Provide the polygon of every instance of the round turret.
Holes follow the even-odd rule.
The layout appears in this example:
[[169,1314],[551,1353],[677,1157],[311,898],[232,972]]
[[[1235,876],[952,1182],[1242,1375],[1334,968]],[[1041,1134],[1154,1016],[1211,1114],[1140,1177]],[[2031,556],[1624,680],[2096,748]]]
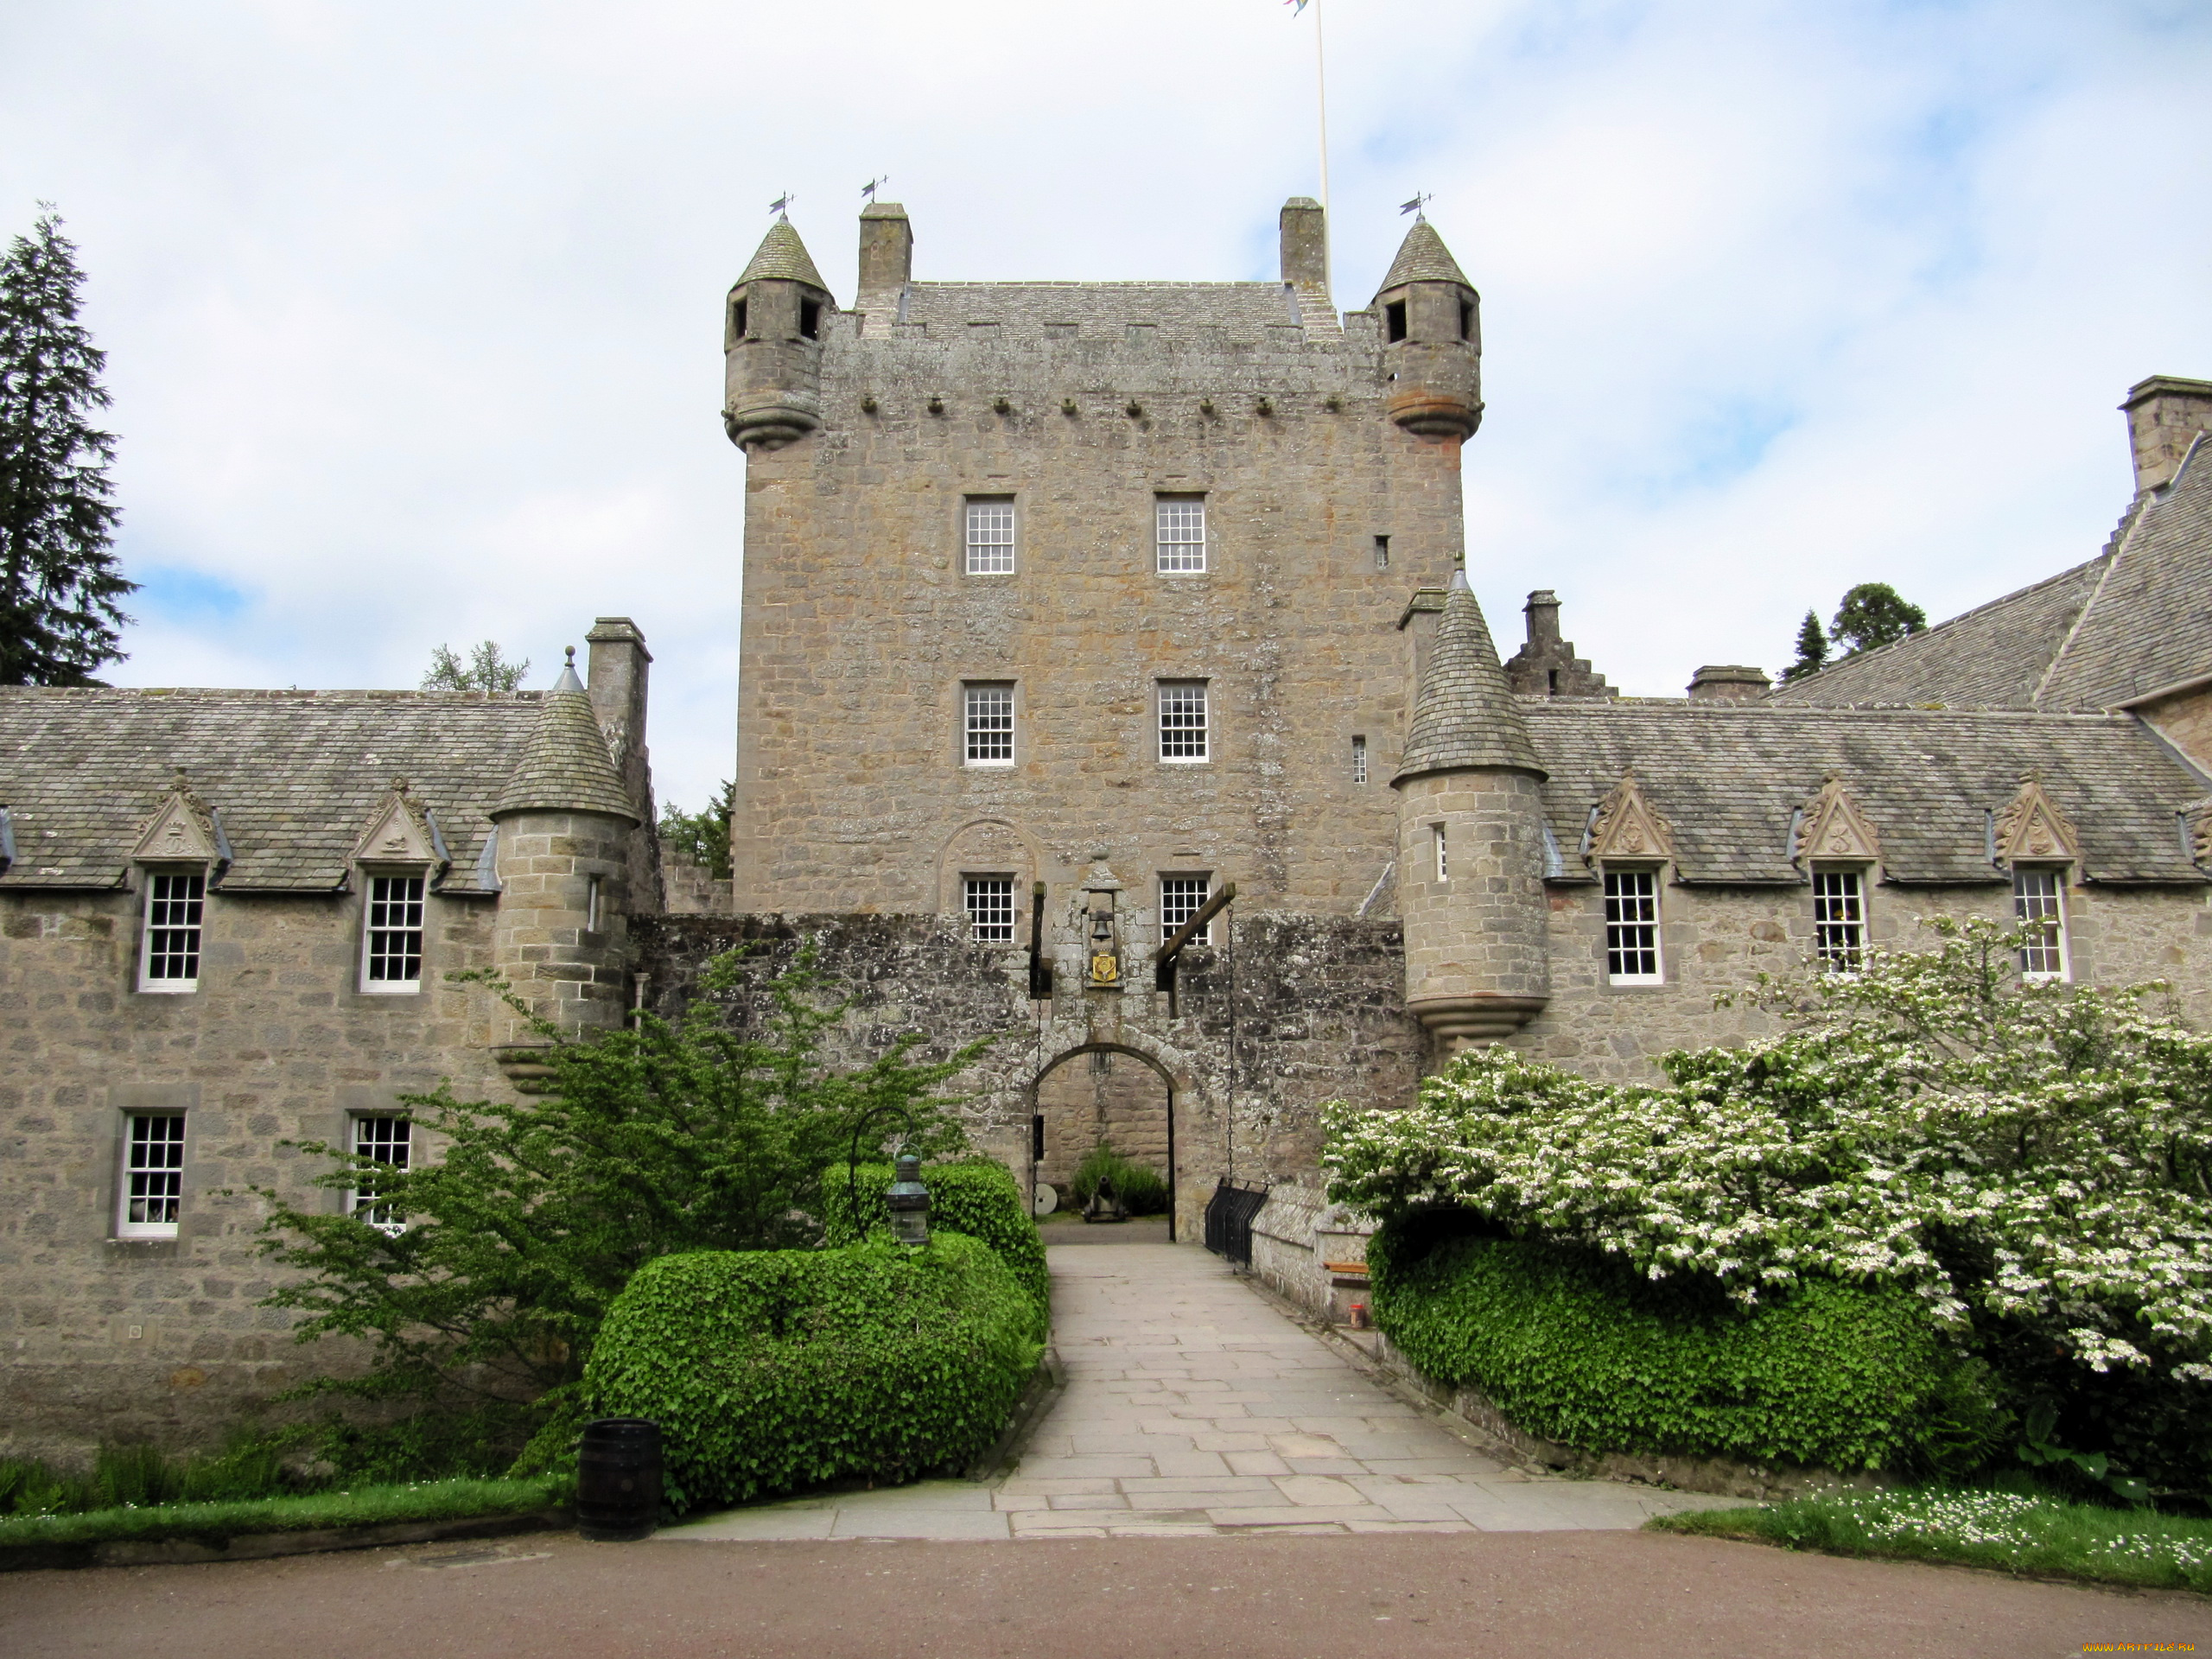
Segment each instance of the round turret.
[[723,423],[731,441],[745,449],[780,448],[802,437],[819,426],[822,340],[836,307],[795,228],[779,217],[729,294],[725,314],[726,393]]
[[1483,406],[1480,393],[1479,299],[1440,238],[1426,219],[1416,219],[1371,304],[1381,322],[1389,390],[1385,409],[1395,423],[1423,438],[1464,440],[1478,429]]

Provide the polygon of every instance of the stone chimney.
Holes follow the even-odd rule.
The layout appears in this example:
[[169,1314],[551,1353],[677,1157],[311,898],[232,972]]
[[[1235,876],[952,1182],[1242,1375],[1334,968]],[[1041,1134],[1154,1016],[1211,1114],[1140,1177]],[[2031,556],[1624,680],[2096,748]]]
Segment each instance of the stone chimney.
[[2196,435],[2212,429],[2212,381],[2155,375],[2134,385],[2120,408],[2127,416],[2138,495],[2167,483],[2175,476]]
[[1283,282],[1302,291],[1313,289],[1326,296],[1329,281],[1325,211],[1317,200],[1303,196],[1288,199],[1280,213],[1281,270]]
[[867,312],[895,310],[900,291],[911,280],[913,238],[909,219],[901,203],[874,201],[863,210],[860,217],[859,276],[856,308]]
[[1617,697],[1619,692],[1594,671],[1589,661],[1575,656],[1573,643],[1562,640],[1559,619],[1560,602],[1553,590],[1532,591],[1524,607],[1528,643],[1503,667],[1510,688],[1516,696],[1540,697]]
[[1736,702],[1749,702],[1762,700],[1772,688],[1769,677],[1760,668],[1748,665],[1704,665],[1696,670],[1687,692],[1691,700]]

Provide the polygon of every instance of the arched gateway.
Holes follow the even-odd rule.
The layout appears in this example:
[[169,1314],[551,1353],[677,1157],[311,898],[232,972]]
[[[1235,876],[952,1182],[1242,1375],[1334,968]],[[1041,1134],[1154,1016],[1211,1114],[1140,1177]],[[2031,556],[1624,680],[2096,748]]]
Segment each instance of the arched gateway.
[[1174,1077],[1158,1059],[1124,1042],[1093,1041],[1064,1051],[1039,1071],[1031,1085],[1033,1175],[1035,1185],[1052,1185],[1066,1200],[1071,1182],[1085,1155],[1101,1143],[1160,1175],[1169,1189],[1170,1238],[1175,1236],[1177,1092]]

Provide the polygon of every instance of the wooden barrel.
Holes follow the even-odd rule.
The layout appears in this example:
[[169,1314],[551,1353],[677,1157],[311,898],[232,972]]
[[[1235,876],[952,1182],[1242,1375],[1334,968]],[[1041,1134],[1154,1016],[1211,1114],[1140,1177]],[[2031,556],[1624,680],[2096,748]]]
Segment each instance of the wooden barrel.
[[661,1439],[658,1423],[632,1417],[596,1420],[585,1426],[580,1444],[577,1511],[579,1533],[586,1539],[606,1541],[628,1541],[648,1538],[657,1529],[662,1493]]

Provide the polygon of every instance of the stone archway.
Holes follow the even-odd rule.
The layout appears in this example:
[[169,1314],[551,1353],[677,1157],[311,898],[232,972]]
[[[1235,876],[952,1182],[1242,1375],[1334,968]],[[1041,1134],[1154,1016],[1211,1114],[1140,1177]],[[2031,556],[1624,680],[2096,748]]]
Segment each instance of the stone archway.
[[1060,1188],[1065,1199],[1067,1185],[1084,1155],[1102,1140],[1110,1142],[1116,1151],[1157,1172],[1168,1186],[1170,1237],[1175,1236],[1174,1199],[1176,1187],[1175,1090],[1173,1077],[1160,1063],[1135,1048],[1108,1042],[1094,1042],[1067,1051],[1051,1061],[1037,1076],[1030,1089],[1034,1119],[1035,1180]]

